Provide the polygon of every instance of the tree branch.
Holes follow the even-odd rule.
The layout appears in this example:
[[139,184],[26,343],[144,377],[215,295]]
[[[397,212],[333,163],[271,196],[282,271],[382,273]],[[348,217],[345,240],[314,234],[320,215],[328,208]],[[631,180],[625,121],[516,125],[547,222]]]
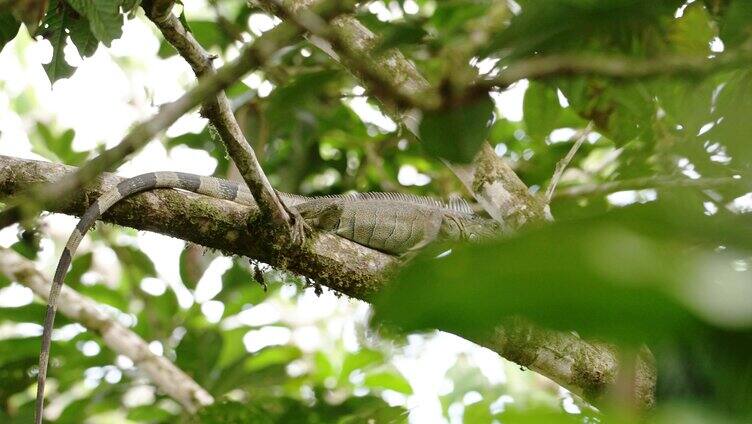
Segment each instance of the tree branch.
[[197,85],[175,101],[161,106],[159,112],[150,119],[139,124],[116,146],[105,151],[72,174],[68,175],[54,185],[47,185],[35,187],[0,214],[0,228],[4,228],[28,216],[33,216],[41,210],[53,207],[63,199],[68,198],[75,190],[79,189],[105,170],[113,168],[122,163],[125,158],[139,149],[160,132],[168,127],[180,117],[209,98],[213,96],[236,81],[250,70],[267,60],[287,40],[292,39],[300,33],[291,26],[279,26],[243,49],[236,60],[229,63],[216,72],[200,79]]
[[[258,219],[260,212],[257,206],[249,207],[204,196],[172,190],[159,189],[130,197],[116,204],[103,217],[104,221],[143,230],[156,232],[185,240],[230,254],[246,256],[313,278],[333,289],[358,298],[364,298],[382,284],[383,274],[397,264],[394,258],[333,235],[323,233],[311,240],[309,248],[275,252],[268,249],[264,239],[268,234]],[[21,159],[0,155],[0,198],[20,194],[30,186],[41,183],[52,184],[75,173],[76,168],[53,163]],[[112,188],[125,179],[108,173],[103,173],[81,191],[73,195],[70,202],[53,204],[46,210],[80,216],[85,212],[86,208],[107,190]]]
[[[383,287],[397,262],[394,258],[328,233],[322,233],[312,239],[306,249],[275,253],[265,248],[263,229],[247,224],[260,213],[257,207],[246,207],[238,204],[175,190],[160,189],[136,195],[117,204],[103,217],[104,221],[168,235],[232,254],[247,256],[298,273],[351,297],[368,300]],[[503,325],[492,338],[474,341],[494,350],[506,358],[537,371],[592,402],[598,402],[615,382],[619,369],[618,353],[609,346],[585,341],[572,334],[555,332],[512,321]],[[75,168],[51,163],[0,156],[0,198],[14,195],[37,183],[53,183],[74,172]],[[104,173],[68,204],[52,205],[49,210],[80,216],[90,204],[106,190],[115,186],[124,179],[108,173]],[[646,396],[637,400],[642,405],[648,405],[652,395],[652,387],[645,390]],[[639,381],[651,382],[651,367],[645,367]]]
[[724,177],[691,179],[684,177],[656,177],[652,176],[648,177],[601,183],[584,184],[555,191],[554,194],[554,199],[561,199],[583,197],[605,194],[621,191],[632,190],[675,188],[689,187],[703,189],[726,186],[742,185],[746,184],[750,187],[750,183],[739,177]]
[[[432,92],[430,85],[413,64],[398,49],[390,49],[382,53],[375,52],[378,42],[377,37],[354,17],[349,15],[340,15],[330,21],[328,31],[335,34],[337,42],[345,47],[344,54],[323,37],[308,36],[309,41],[336,60],[341,62],[346,68],[362,79],[372,95],[382,103],[389,115],[400,119],[408,130],[419,139],[418,128],[420,118],[416,110],[403,110],[398,107],[400,101],[389,96],[392,90],[373,82],[390,81],[388,88],[394,85],[404,96],[418,98]],[[527,187],[504,161],[498,157],[488,143],[484,144],[470,165],[458,164],[443,160],[485,210],[496,220],[509,229],[516,229],[529,222],[550,219],[550,214],[544,202],[529,192]],[[280,3],[291,13],[298,13],[316,4],[321,0],[284,0]],[[373,64],[368,68],[379,73],[378,81],[371,77],[360,75],[358,71],[363,67],[362,60],[368,60]],[[259,4],[272,13],[279,9],[277,0],[255,0]]]
[[737,50],[719,54],[711,59],[706,56],[665,56],[648,59],[641,59],[619,56],[609,56],[590,54],[537,56],[515,62],[500,71],[498,76],[477,82],[476,86],[482,88],[505,88],[522,79],[541,79],[564,76],[596,76],[620,79],[631,79],[673,76],[697,77],[752,64],[752,50]]
[[553,193],[557,186],[561,177],[569,164],[574,157],[581,146],[587,138],[591,131],[593,126],[591,121],[583,131],[576,135],[576,139],[571,148],[564,158],[563,158],[556,164],[554,173],[546,190],[545,195],[545,200],[548,205],[551,201]]
[[[63,287],[60,294],[59,311],[66,316],[82,324],[89,330],[98,334],[106,345],[115,352],[128,357],[161,390],[180,404],[188,411],[192,413],[204,406],[213,403],[213,397],[189,376],[164,357],[153,353],[144,340],[104,312],[99,304],[68,287]],[[26,259],[9,249],[0,247],[0,273],[12,281],[15,281],[29,288],[46,303],[51,285],[47,277],[37,270],[33,262]]]
[[[242,178],[257,201],[263,215],[279,228],[286,226],[290,218],[263,171],[255,153],[243,134],[235,118],[229,100],[222,90],[215,96],[203,102],[202,112],[217,129],[228,153],[240,172]],[[147,15],[161,31],[164,37],[190,65],[198,78],[215,74],[211,55],[203,49],[193,36],[171,12],[171,7],[156,8],[144,6]]]

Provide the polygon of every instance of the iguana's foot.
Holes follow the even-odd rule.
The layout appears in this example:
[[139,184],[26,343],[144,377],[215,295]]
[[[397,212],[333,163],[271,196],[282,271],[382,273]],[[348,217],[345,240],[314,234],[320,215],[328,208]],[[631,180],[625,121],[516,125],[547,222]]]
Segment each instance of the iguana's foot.
[[[289,239],[294,246],[302,246],[305,242],[308,233],[312,231],[311,227],[297,210],[288,206],[283,202],[281,202],[282,206],[287,213],[290,219],[289,226]],[[279,193],[275,190],[276,194],[281,197]]]
[[298,246],[302,246],[305,242],[308,233],[312,231],[312,229],[299,212],[286,208],[290,218],[290,239],[293,245]]

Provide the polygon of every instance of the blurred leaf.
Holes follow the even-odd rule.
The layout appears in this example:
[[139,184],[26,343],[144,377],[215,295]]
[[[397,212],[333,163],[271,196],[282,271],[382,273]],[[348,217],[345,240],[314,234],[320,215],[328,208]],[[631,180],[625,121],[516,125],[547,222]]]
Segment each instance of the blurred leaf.
[[607,2],[580,0],[561,0],[553,2],[540,2],[532,0],[520,0],[521,13],[515,15],[510,24],[505,30],[497,34],[490,46],[490,50],[507,49],[507,58],[528,55],[534,52],[547,52],[580,49],[585,46],[601,47],[643,54],[655,47],[661,24],[671,17],[683,2],[682,0],[669,0],[658,2],[647,0],[614,0]]
[[473,159],[488,135],[492,121],[492,113],[494,105],[490,97],[486,96],[472,103],[453,108],[430,111],[425,113],[420,123],[419,132],[421,140],[428,151],[437,156],[458,163],[468,163]]
[[3,11],[4,12],[0,12],[0,52],[8,42],[14,39],[20,27],[20,22],[15,19],[11,13]]
[[176,349],[176,363],[180,369],[184,370],[196,380],[201,385],[208,385],[210,376],[212,371],[215,367],[223,346],[223,340],[221,335],[216,329],[205,329],[201,331],[188,331]]
[[[709,226],[709,221],[720,221],[719,217],[709,218],[667,205],[636,206],[594,219],[561,223],[507,240],[485,245],[473,245],[455,249],[447,258],[435,259],[425,255],[406,268],[392,285],[375,301],[376,319],[395,323],[409,330],[437,328],[455,332],[470,337],[486,337],[506,318],[517,315],[527,316],[545,327],[577,331],[584,336],[633,343],[668,339],[679,336],[691,328],[702,328],[710,324],[725,326],[752,326],[751,306],[745,301],[730,309],[729,296],[717,294],[714,301],[709,294],[696,297],[715,284],[721,284],[738,298],[749,272],[732,272],[732,259],[712,251],[722,240],[748,245],[738,237],[717,230],[735,225],[719,223]],[[473,285],[458,284],[466,279],[468,270],[473,270]],[[714,309],[715,302],[726,305],[723,312]],[[429,290],[431,297],[419,295]]]
[[156,405],[142,405],[137,407],[136,407],[129,410],[127,416],[128,420],[146,423],[151,423],[172,422],[175,418],[173,414]]
[[669,39],[675,51],[680,54],[693,55],[702,55],[710,53],[710,42],[714,39],[717,34],[713,27],[709,14],[703,5],[698,2],[685,7],[682,17],[674,21],[669,30]]
[[486,399],[465,406],[462,419],[463,424],[474,424],[489,423],[493,421],[493,417],[490,411],[490,404]]
[[151,260],[146,254],[132,246],[127,246],[111,246],[120,261],[122,269],[121,280],[126,282],[128,286],[133,288],[137,287],[143,278],[156,276],[156,270]]
[[720,35],[724,43],[727,48],[734,48],[747,41],[752,37],[752,3],[741,0],[731,1],[726,12],[720,28]]
[[122,4],[121,6],[124,13],[134,12],[136,8],[141,4],[142,0],[122,0]]
[[0,368],[2,368],[9,363],[30,358],[38,358],[39,342],[38,337],[25,337],[21,338],[5,338],[0,345]]
[[497,416],[505,423],[516,424],[536,424],[540,423],[563,424],[576,424],[591,421],[584,421],[582,415],[569,414],[563,411],[557,411],[546,408],[527,410],[521,410],[517,408],[509,408]]
[[62,162],[69,165],[80,165],[89,156],[89,152],[82,152],[74,151],[72,146],[75,136],[75,131],[71,129],[67,129],[60,134],[55,134],[49,126],[41,122],[36,122],[35,130],[31,135],[30,140],[32,144],[32,150],[37,153],[49,159]]
[[365,386],[370,388],[387,389],[408,395],[413,393],[412,388],[408,381],[401,375],[395,372],[384,371],[384,372],[369,373],[365,376],[364,383]]
[[35,260],[37,256],[39,246],[27,240],[20,240],[12,245],[11,244],[11,249],[28,259]]
[[213,47],[218,47],[223,48],[233,41],[219,28],[217,22],[212,21],[192,20],[188,22],[191,32],[197,40],[205,49],[209,49]]
[[119,12],[120,0],[66,0],[78,13],[88,19],[91,31],[94,36],[106,46],[109,47],[112,41],[119,38],[122,34],[123,19]]
[[442,35],[445,39],[450,39],[450,37],[462,31],[468,23],[484,14],[487,10],[487,6],[481,2],[470,0],[444,0],[436,3],[436,8],[429,21]]
[[65,276],[65,284],[76,288],[80,285],[81,276],[90,269],[92,263],[93,255],[91,251],[73,258],[71,268]]
[[554,129],[558,127],[558,119],[562,111],[555,88],[545,84],[536,82],[531,82],[525,93],[523,105],[524,119],[528,133],[539,142],[543,142],[546,136]]
[[272,365],[279,365],[286,364],[302,356],[302,352],[297,347],[289,346],[273,346],[265,348],[254,354],[245,360],[244,367],[245,370],[251,372],[259,370]]
[[339,378],[339,382],[346,382],[353,371],[366,368],[371,365],[383,363],[384,359],[385,359],[383,353],[372,349],[363,348],[363,349],[351,353],[347,353],[344,360]]
[[187,288],[193,290],[196,286],[206,270],[216,256],[202,251],[203,249],[197,246],[189,245],[181,251],[179,259],[179,271],[182,282]]
[[[93,285],[79,285],[75,288],[78,292],[91,298],[99,303],[103,303],[116,308],[122,311],[128,311],[128,298],[122,294],[122,293],[103,284],[95,284]],[[127,297],[130,297],[130,293],[128,293]]]
[[261,407],[250,404],[244,404],[232,401],[217,402],[199,411],[197,422],[204,424],[243,424],[248,423],[271,424],[277,422],[271,415],[264,411]]
[[323,91],[341,77],[341,72],[329,70],[308,72],[298,76],[291,81],[284,85],[276,88],[268,97],[268,105],[266,111],[266,115],[272,128],[290,125],[291,113],[296,110],[305,107],[315,96]]
[[402,23],[396,23],[389,26],[387,30],[383,32],[378,44],[373,51],[378,52],[405,45],[420,44],[427,35],[420,22],[415,22],[409,21]]
[[[45,11],[47,10],[47,0],[16,0],[8,4],[4,4],[3,7],[9,7],[13,12],[18,20],[24,23],[31,35],[35,33],[40,22],[45,15]],[[48,8],[52,10],[52,5]]]

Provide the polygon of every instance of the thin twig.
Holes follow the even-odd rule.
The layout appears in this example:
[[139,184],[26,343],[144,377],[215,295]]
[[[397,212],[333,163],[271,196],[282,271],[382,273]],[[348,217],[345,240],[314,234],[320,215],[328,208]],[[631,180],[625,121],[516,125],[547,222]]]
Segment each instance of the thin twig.
[[717,187],[732,186],[738,185],[741,186],[746,185],[752,187],[752,183],[749,181],[737,176],[733,177],[723,177],[690,179],[686,177],[664,176],[654,177],[656,176],[601,183],[584,184],[556,191],[553,195],[554,199],[560,199],[584,197],[606,194],[622,191],[633,190],[676,188],[689,188],[708,189]]
[[[192,413],[204,406],[213,403],[213,397],[188,375],[163,356],[155,355],[141,337],[122,325],[117,320],[103,312],[101,305],[68,287],[63,287],[60,296],[60,312],[69,318],[80,323],[93,332],[99,334],[105,344],[112,350],[131,359],[136,366],[149,377],[155,386],[179,403],[188,411]],[[51,283],[35,266],[33,262],[28,260],[11,250],[0,247],[0,274],[29,288],[44,301],[48,299]]]
[[481,80],[476,84],[478,87],[503,89],[518,81],[525,79],[541,79],[564,76],[597,76],[620,79],[633,79],[672,76],[698,77],[746,65],[752,63],[752,50],[737,50],[723,53],[711,58],[704,56],[664,56],[648,59],[639,59],[630,57],[589,54],[558,55],[540,56],[520,60],[501,70],[496,77]]
[[587,138],[592,130],[593,126],[591,121],[587,126],[577,137],[573,145],[565,157],[559,161],[555,167],[555,170],[545,194],[545,200],[546,204],[550,204],[552,196],[564,172],[571,161],[574,157],[581,146]]

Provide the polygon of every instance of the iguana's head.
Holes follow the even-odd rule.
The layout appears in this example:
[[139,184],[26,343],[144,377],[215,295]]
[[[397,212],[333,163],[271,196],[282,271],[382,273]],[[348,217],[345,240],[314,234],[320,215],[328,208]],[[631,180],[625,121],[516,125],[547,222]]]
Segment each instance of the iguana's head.
[[501,234],[501,227],[496,221],[470,214],[459,214],[457,215],[452,214],[444,216],[440,237],[446,240],[459,241],[479,241],[488,240],[497,237]]

